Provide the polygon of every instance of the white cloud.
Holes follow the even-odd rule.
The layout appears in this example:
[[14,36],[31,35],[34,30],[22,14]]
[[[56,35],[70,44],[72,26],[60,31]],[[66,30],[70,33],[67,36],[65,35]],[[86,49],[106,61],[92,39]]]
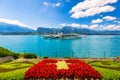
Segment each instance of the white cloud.
[[67,26],[76,27],[80,27],[80,24],[78,24],[74,23],[70,24],[63,23],[59,25],[63,26]]
[[120,23],[120,21],[115,20],[114,22],[118,23],[119,25]]
[[114,29],[115,25],[109,25],[105,27],[103,27],[103,30],[110,30]]
[[56,3],[52,4],[53,7],[57,7],[61,6],[61,3]]
[[118,25],[109,25],[105,27],[103,27],[103,30],[120,30],[120,26]]
[[82,28],[93,29],[95,29],[99,26],[96,24],[90,26],[83,24],[79,25],[81,24],[73,23],[69,24],[63,23],[59,25],[64,26],[69,26],[73,27]]
[[74,23],[70,24],[70,26],[75,27],[80,27],[80,24],[79,24]]
[[94,24],[90,26],[89,29],[94,30],[95,30],[100,27],[99,26],[98,24]]
[[54,7],[58,7],[61,6],[61,3],[55,3],[43,2],[43,5],[46,6]]
[[47,2],[43,2],[44,7],[45,6],[49,6],[49,3]]
[[92,23],[100,23],[104,21],[101,19],[95,19],[97,20],[92,20]]
[[95,30],[100,26],[98,24],[88,25],[82,24],[81,26],[80,24],[80,28],[85,28],[93,30]]
[[83,24],[79,27],[82,28],[89,28],[88,25]]
[[115,3],[118,1],[116,0],[85,0],[82,2],[80,2],[70,10],[70,13],[72,13],[71,17],[75,18],[79,18],[84,17],[93,16],[97,14],[99,14],[105,12],[111,12],[115,10],[115,8],[114,7],[109,5],[110,4]]
[[61,23],[60,26],[66,26],[68,24],[64,23]]
[[12,20],[8,19],[0,18],[0,22],[7,23],[8,24],[17,25],[22,27],[26,27],[28,28],[35,29],[31,27],[30,26],[23,23],[17,20]]
[[104,18],[103,16],[103,19],[108,20],[116,20],[116,17],[109,16],[105,16]]
[[116,24],[110,25],[103,25],[93,24],[89,25],[81,24],[82,25],[75,23],[68,24],[64,23],[59,25],[64,26],[68,26],[80,28],[84,28],[94,30],[120,30],[120,25],[114,25]]
[[[102,20],[116,20],[116,18],[117,17],[107,16],[106,16],[101,19],[91,20],[93,21],[91,23],[95,24],[93,23],[100,23],[104,21]],[[116,22],[118,21],[114,21]]]

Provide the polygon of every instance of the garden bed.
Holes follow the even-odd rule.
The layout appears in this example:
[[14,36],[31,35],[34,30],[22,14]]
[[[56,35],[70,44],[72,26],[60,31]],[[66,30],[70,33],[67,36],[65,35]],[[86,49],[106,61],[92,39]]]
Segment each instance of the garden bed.
[[49,80],[64,79],[71,79],[69,80],[80,79],[85,80],[85,79],[89,80],[94,79],[101,79],[101,74],[89,65],[83,61],[82,60],[74,59],[59,60],[57,59],[43,59],[43,60],[33,66],[26,71],[24,76],[25,80],[37,80],[41,79],[39,80],[46,79],[44,80],[49,79]]

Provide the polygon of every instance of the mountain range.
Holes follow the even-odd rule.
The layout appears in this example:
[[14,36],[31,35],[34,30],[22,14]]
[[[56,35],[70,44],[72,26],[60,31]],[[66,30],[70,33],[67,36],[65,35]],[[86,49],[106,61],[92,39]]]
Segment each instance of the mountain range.
[[0,32],[5,33],[5,32],[9,33],[14,32],[34,32],[35,30],[22,26],[15,25],[6,23],[0,22]]
[[120,31],[118,30],[100,30],[102,31],[98,30],[93,30],[86,28],[82,28],[67,26],[64,27],[60,29],[61,28],[46,28],[40,27],[37,29],[37,33],[43,34],[46,33],[56,33],[61,32],[65,34],[74,33],[83,34],[96,35],[119,35],[120,33]]
[[99,31],[101,30],[97,31],[99,30],[94,30],[86,28],[82,28],[67,26],[62,27],[64,28],[50,28],[38,27],[37,30],[33,30],[33,29],[22,26],[15,25],[11,24],[5,23],[0,22],[0,33],[33,33],[37,34],[35,33],[39,34],[43,34],[50,33],[50,34],[57,33],[61,32],[65,34],[72,33],[84,34],[97,35],[95,34],[100,35],[105,35],[103,34],[108,35],[119,35],[120,33],[120,31],[118,30],[103,30]]

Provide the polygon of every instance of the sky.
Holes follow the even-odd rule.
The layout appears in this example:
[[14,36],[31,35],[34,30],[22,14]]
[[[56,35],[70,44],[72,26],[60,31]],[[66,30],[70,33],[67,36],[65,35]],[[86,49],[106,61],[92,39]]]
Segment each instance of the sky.
[[81,28],[86,28],[94,30],[120,30],[120,0],[0,0],[0,22],[19,25],[19,26],[23,26],[35,29],[39,27],[59,28],[63,27],[64,26],[69,26]]

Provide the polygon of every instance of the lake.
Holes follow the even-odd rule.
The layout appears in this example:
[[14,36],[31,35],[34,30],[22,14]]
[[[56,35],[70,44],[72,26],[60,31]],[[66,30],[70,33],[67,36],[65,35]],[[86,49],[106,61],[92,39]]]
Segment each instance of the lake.
[[83,58],[90,57],[94,58],[103,57],[113,57],[120,56],[120,36],[118,35],[87,35],[87,37],[86,38],[78,39],[73,39],[69,40],[61,39],[45,39],[41,37],[43,36],[37,35],[0,35],[0,46],[1,46],[10,50],[21,53],[26,52],[30,52],[36,54],[37,56],[41,56],[58,57],[78,57]]

